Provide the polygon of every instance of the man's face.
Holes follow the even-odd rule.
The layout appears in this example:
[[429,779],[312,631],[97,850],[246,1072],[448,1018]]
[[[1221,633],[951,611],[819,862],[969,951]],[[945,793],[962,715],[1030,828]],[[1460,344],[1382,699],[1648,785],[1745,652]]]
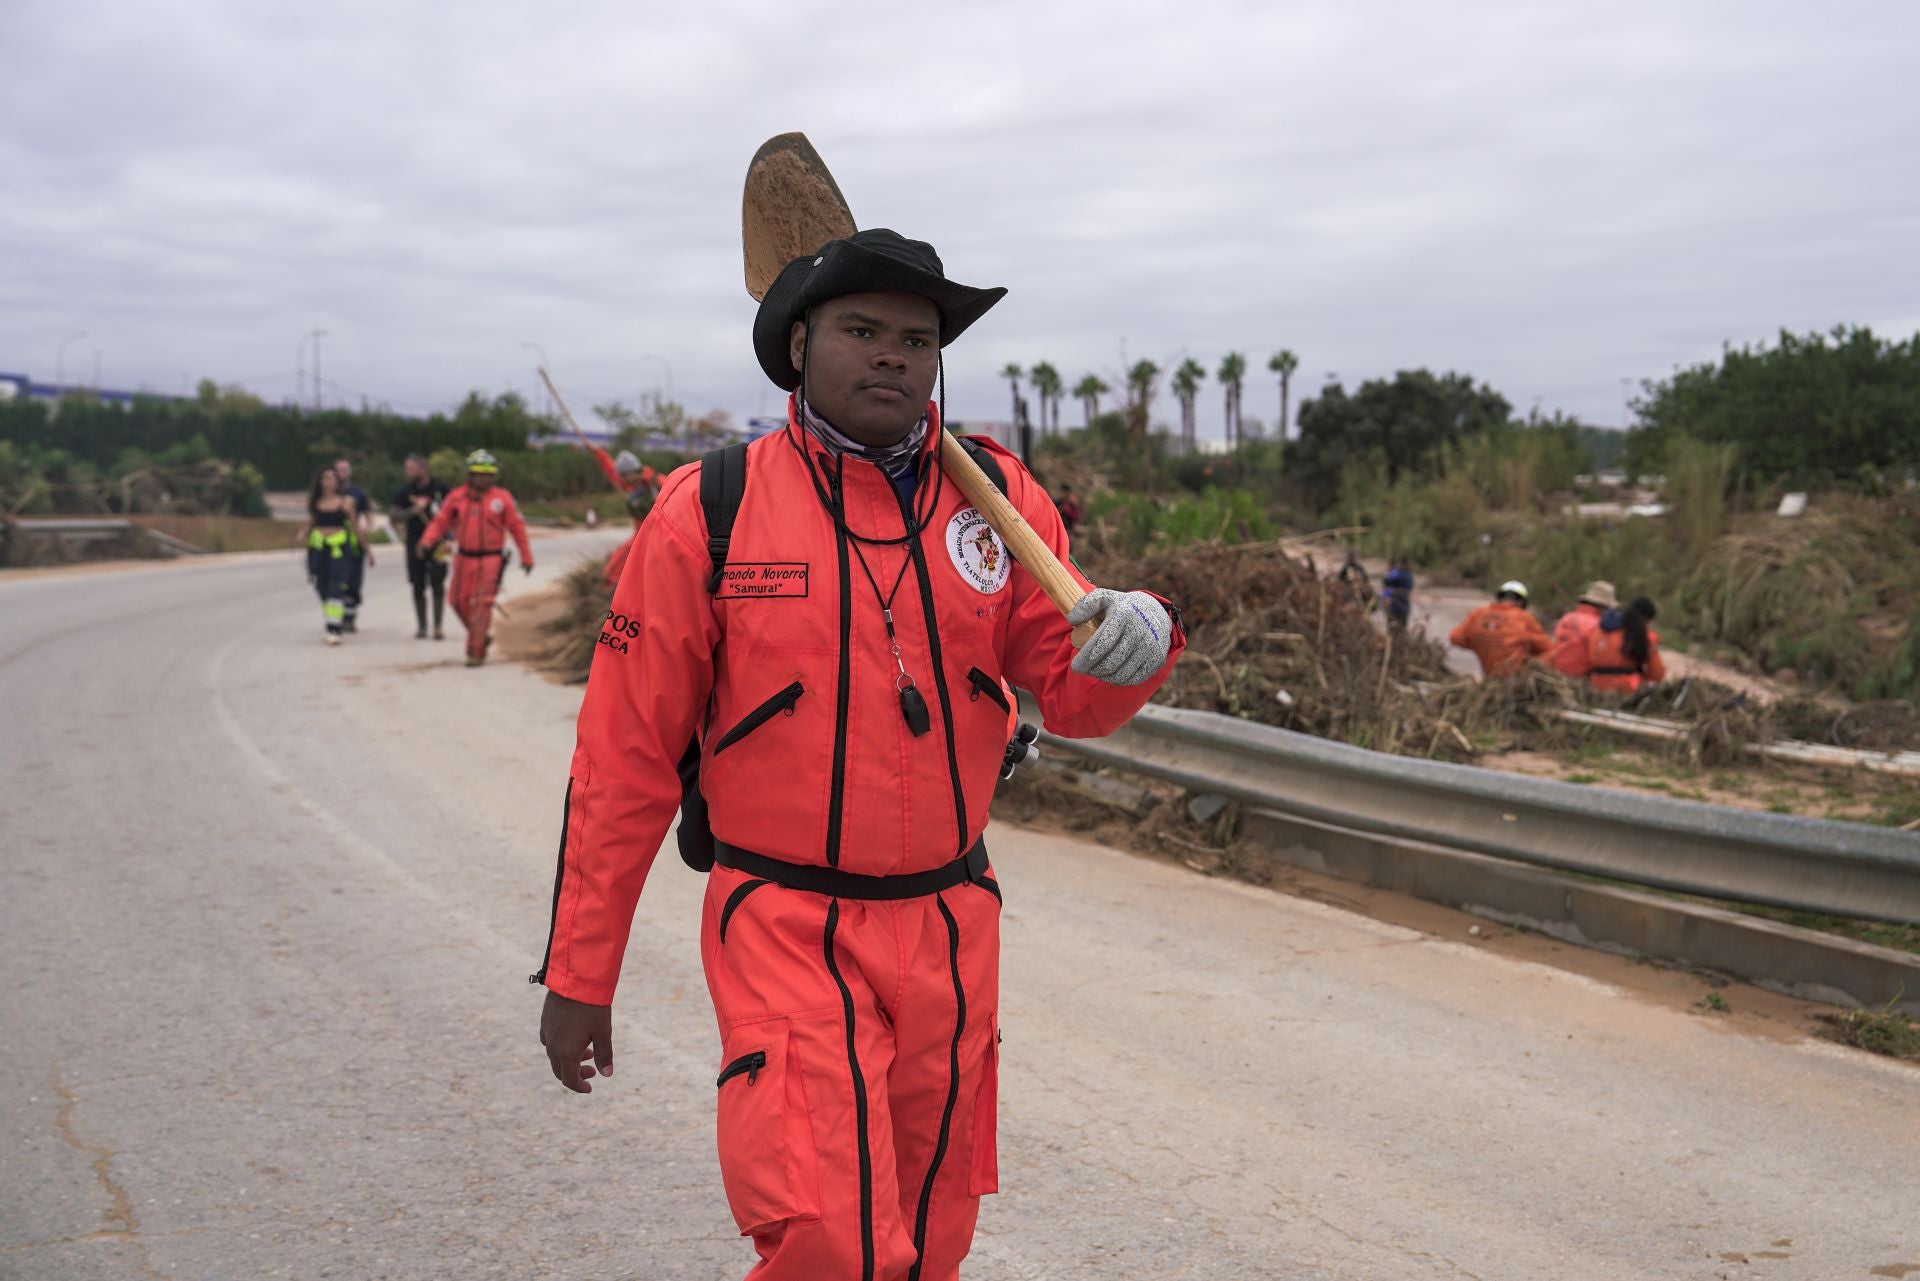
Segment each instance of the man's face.
[[409,458],[404,462],[405,474],[409,480],[416,483],[424,481],[427,477],[426,467],[419,459]]
[[341,459],[334,464],[334,469],[343,485],[351,480],[352,466],[349,460]]
[[491,489],[495,483],[496,475],[489,473],[469,473],[468,484],[471,489],[481,492]]
[[924,415],[938,375],[939,312],[932,302],[915,294],[871,293],[835,297],[812,309],[813,334],[804,322],[793,325],[789,352],[796,371],[805,367],[807,403],[835,428],[864,445],[890,445],[902,439]]

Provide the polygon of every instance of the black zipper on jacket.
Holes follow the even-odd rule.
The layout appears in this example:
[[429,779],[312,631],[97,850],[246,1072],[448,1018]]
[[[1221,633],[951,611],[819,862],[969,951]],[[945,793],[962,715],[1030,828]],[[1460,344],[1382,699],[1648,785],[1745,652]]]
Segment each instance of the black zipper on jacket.
[[838,687],[830,801],[826,837],[826,852],[829,866],[838,867],[842,832],[850,696],[851,588],[849,543],[844,508],[844,494],[837,473],[833,482],[839,590],[840,596]]
[[949,1087],[940,1123],[936,1145],[919,1199],[913,1234],[916,1261],[907,1275],[907,1281],[919,1281],[924,1261],[924,1249],[931,1199],[936,1179],[949,1146],[951,1125],[959,1088],[960,1070],[959,1049],[966,1022],[966,998],[958,961],[959,937],[957,922],[942,896],[935,894],[935,903],[946,925],[949,945],[949,960],[956,1006],[954,1031],[950,1046]]
[[750,712],[725,733],[716,743],[712,753],[716,756],[780,713],[792,714],[798,699],[805,692],[802,682],[795,681]]
[[565,851],[570,823],[570,808],[573,779],[569,777],[563,808],[563,817],[558,850],[548,940],[541,964],[537,971],[529,976],[529,983],[536,985],[544,983],[550,961],[557,921],[559,902],[565,871]]
[[746,1075],[750,1086],[755,1082],[758,1072],[766,1067],[767,1056],[765,1051],[755,1051],[740,1058],[727,1065],[720,1073],[716,1082],[716,1088],[723,1087],[729,1080],[741,1075]]
[[927,630],[930,661],[940,705],[958,835],[956,848],[964,851],[968,843],[968,824],[956,749],[951,699],[945,677],[931,576],[928,570],[922,540],[906,498],[894,487],[910,536],[908,545],[916,572]]
[[724,905],[718,924],[718,940],[723,946],[726,941],[727,931],[731,918],[749,895],[755,891],[774,882],[762,879],[755,879],[744,882],[732,891]]
[[973,687],[973,692],[970,696],[970,701],[977,701],[983,693],[998,704],[1003,713],[1011,714],[1011,706],[999,682],[989,677],[976,666],[968,671],[968,679]]
[[839,908],[838,899],[830,901],[824,931],[824,953],[827,967],[842,997],[846,1034],[846,1046],[855,1103],[862,1261],[861,1281],[873,1281],[875,1268],[872,1168],[868,1142],[869,1121],[867,1092],[857,1055],[854,1002],[851,991],[841,974],[834,953],[834,937]]

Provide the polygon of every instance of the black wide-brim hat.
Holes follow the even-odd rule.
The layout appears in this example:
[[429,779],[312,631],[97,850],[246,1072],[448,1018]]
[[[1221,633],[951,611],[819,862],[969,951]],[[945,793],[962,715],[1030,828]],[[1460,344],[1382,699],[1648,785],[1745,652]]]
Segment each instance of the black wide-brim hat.
[[947,280],[940,258],[929,243],[906,239],[891,230],[875,227],[823,245],[815,254],[796,259],[785,267],[764,296],[753,325],[753,345],[765,374],[781,389],[791,391],[800,384],[801,373],[792,366],[790,351],[792,324],[805,319],[809,309],[831,298],[860,293],[890,292],[914,294],[932,301],[941,315],[939,346],[948,345],[1007,294],[1004,287],[975,288]]

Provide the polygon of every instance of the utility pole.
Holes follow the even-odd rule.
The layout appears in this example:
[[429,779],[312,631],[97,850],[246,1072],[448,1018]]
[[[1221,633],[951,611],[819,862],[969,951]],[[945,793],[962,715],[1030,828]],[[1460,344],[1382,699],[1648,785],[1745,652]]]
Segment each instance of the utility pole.
[[313,374],[313,411],[317,413],[321,410],[322,392],[320,345],[320,339],[327,334],[326,330],[315,328],[311,333],[314,351]]
[[65,393],[64,372],[64,353],[70,343],[88,337],[87,331],[77,331],[63,338],[57,348],[55,390],[56,400],[64,398]]

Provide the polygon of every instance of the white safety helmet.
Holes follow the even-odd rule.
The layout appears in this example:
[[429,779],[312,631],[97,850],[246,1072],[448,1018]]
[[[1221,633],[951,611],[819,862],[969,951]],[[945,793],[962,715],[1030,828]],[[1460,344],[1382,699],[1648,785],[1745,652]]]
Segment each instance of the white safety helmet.
[[642,466],[641,462],[633,452],[626,450],[622,450],[615,459],[615,469],[617,473],[624,476],[639,471]]
[[1517,580],[1509,580],[1502,584],[1497,595],[1511,595],[1518,599],[1523,605],[1529,601],[1529,593],[1525,584]]

